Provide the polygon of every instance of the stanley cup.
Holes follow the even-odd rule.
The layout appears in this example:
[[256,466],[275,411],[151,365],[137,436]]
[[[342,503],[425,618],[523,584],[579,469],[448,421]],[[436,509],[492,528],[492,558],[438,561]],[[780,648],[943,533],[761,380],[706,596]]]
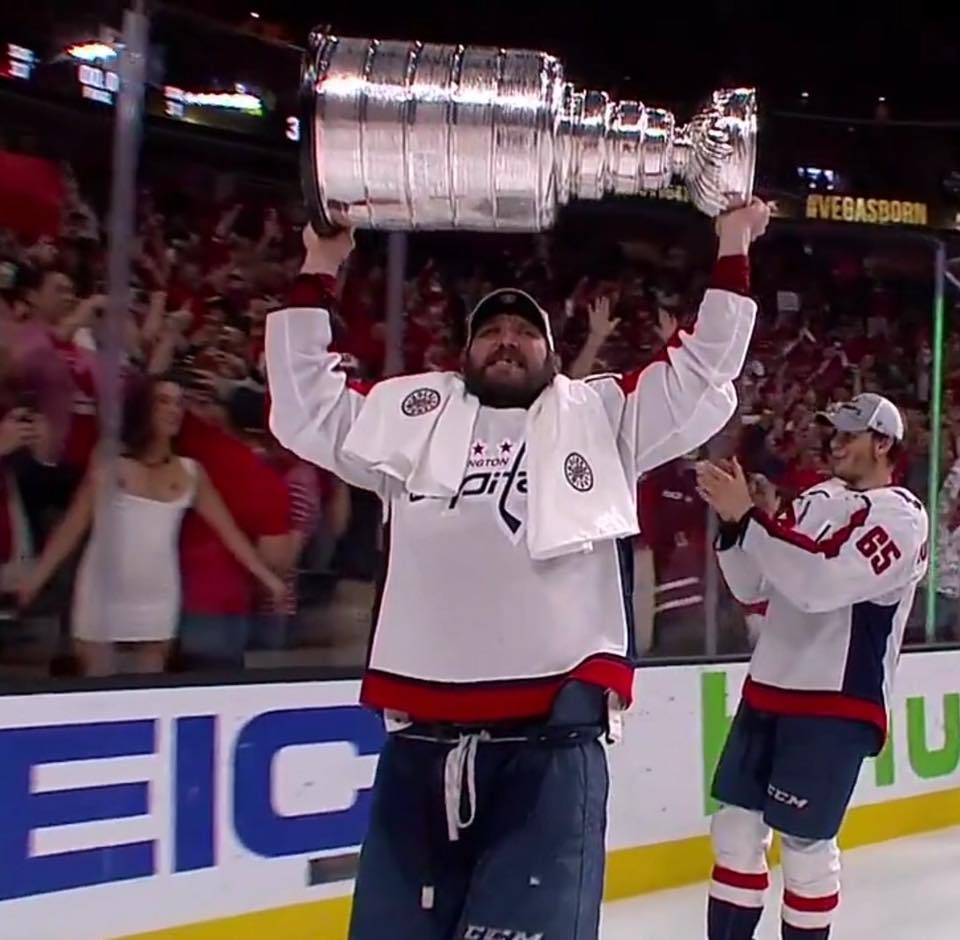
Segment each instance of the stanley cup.
[[688,124],[678,126],[671,112],[630,100],[613,101],[604,91],[580,91],[565,81],[561,61],[543,52],[337,37],[315,31],[305,55],[301,86],[302,181],[314,227],[329,228],[337,214],[357,226],[381,229],[463,229],[487,231],[539,231],[553,226],[559,208],[571,201],[656,191],[680,179],[697,207],[710,216],[749,201],[753,189],[756,148],[755,92],[751,89],[720,90]]

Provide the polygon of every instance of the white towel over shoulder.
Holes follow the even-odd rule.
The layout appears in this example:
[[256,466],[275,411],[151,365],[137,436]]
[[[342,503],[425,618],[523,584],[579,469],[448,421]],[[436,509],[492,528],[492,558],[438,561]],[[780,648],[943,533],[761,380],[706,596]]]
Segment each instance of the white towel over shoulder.
[[375,385],[368,395],[343,444],[344,456],[366,469],[380,472],[404,483],[408,492],[431,497],[451,497],[458,492],[465,472],[472,435],[479,404],[476,398],[466,393],[462,380],[454,373],[438,372],[392,378]]
[[[527,471],[529,480],[527,546],[532,558],[545,559],[592,549],[593,542],[631,536],[638,532],[634,494],[620,460],[615,436],[599,396],[588,384],[558,375],[529,410],[527,422]],[[457,494],[466,469],[479,401],[466,391],[461,377],[453,373],[429,373],[390,379],[373,387],[344,443],[344,454],[349,460],[403,482],[406,490],[414,494],[439,497]]]
[[530,409],[527,423],[528,473],[532,495],[528,503],[528,544],[532,557],[541,559],[592,549],[592,542],[634,536],[638,531],[635,488],[629,484],[620,459],[615,436],[600,396],[588,383],[559,375]]

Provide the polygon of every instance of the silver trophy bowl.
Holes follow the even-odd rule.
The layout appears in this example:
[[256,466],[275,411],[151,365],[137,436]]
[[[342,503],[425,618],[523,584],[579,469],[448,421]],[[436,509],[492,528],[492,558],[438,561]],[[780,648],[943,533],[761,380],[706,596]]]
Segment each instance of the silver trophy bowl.
[[573,200],[655,191],[682,180],[696,206],[710,217],[750,201],[756,161],[756,102],[754,89],[719,90],[688,124],[678,126],[672,112],[628,100],[613,101],[606,92],[579,90],[565,80],[561,61],[543,52],[337,37],[319,31],[312,34],[304,60],[301,84],[301,177],[313,226],[327,230],[339,223],[378,229],[463,229],[487,231],[539,231],[552,226],[561,207]]

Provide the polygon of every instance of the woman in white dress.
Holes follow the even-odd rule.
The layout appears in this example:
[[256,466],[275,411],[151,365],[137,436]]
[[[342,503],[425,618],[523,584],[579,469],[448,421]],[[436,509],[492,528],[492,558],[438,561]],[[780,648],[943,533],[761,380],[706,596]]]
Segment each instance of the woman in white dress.
[[235,522],[199,464],[175,454],[174,445],[184,414],[181,387],[167,378],[147,378],[136,386],[124,405],[123,455],[117,462],[114,497],[98,512],[97,492],[106,467],[95,459],[67,514],[48,541],[34,568],[25,577],[18,592],[21,605],[27,606],[64,560],[73,552],[92,525],[92,531],[79,567],[73,597],[72,626],[77,652],[88,676],[115,673],[116,643],[131,644],[138,672],[163,671],[178,620],[180,604],[179,532],[186,509],[193,508],[212,527],[235,557],[278,599],[286,596],[284,582],[266,565]]

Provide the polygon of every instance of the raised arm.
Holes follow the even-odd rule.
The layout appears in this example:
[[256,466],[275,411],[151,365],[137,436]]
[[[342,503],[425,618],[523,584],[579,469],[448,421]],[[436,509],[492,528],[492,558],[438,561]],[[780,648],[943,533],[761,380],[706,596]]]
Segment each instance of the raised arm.
[[352,232],[345,231],[331,238],[320,239],[309,226],[303,231],[306,256],[300,275],[288,298],[288,306],[269,315],[266,322],[265,343],[265,361],[271,400],[270,429],[282,445],[306,460],[327,469],[356,486],[380,492],[382,481],[379,475],[358,468],[344,461],[341,454],[342,444],[363,404],[365,390],[361,384],[351,382],[340,368],[341,356],[330,350],[332,335],[329,308],[333,299],[337,271],[352,249]]
[[589,329],[587,337],[580,351],[566,371],[571,379],[583,379],[591,373],[602,348],[619,324],[619,320],[611,317],[613,305],[610,298],[601,296],[590,303],[588,310]]
[[[749,206],[726,214],[718,220],[719,247],[717,263],[692,332],[677,331],[653,362],[616,380],[622,407],[619,430],[623,458],[639,475],[700,446],[723,428],[736,409],[736,394],[732,383],[743,367],[754,324],[757,304],[747,296],[750,275],[747,254],[751,242],[765,230],[769,220],[769,207],[756,200]],[[611,379],[599,379],[601,386],[610,386]],[[611,390],[597,388],[606,399]]]

